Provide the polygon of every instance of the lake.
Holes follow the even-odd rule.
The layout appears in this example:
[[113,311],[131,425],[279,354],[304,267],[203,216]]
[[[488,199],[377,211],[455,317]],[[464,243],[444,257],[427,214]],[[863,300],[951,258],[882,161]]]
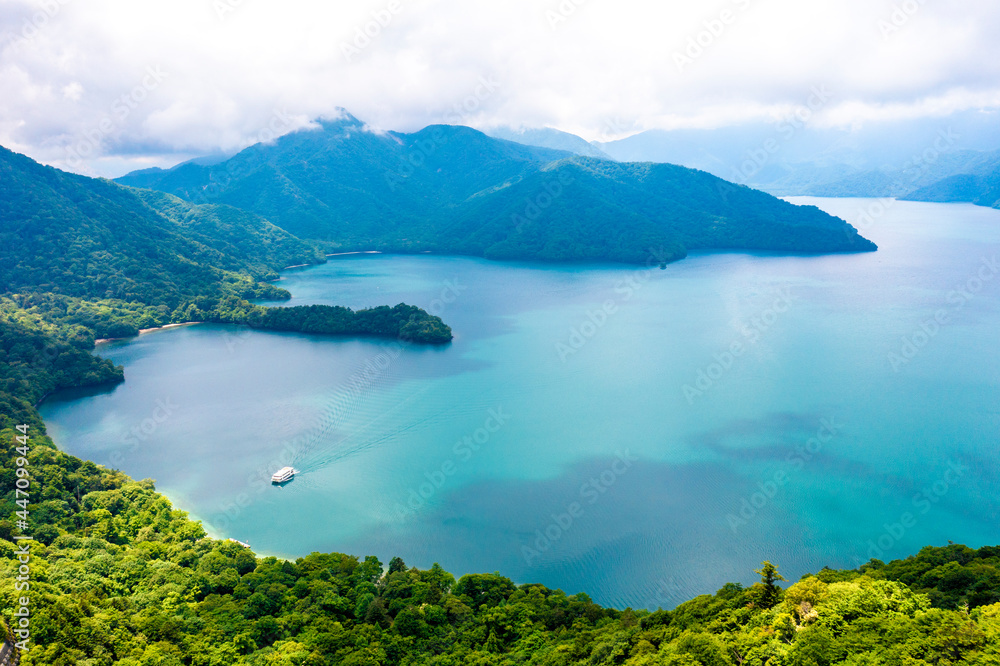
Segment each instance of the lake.
[[[537,582],[616,607],[669,607],[732,581],[752,583],[761,560],[772,560],[790,580],[823,567],[854,567],[874,557],[889,561],[950,540],[975,546],[1000,543],[997,451],[1000,429],[1000,275],[1000,211],[980,207],[867,200],[794,198],[856,223],[881,251],[859,255],[789,256],[740,253],[700,254],[666,267],[500,263],[461,257],[359,255],[334,258],[324,266],[286,271],[280,283],[295,296],[287,305],[334,304],[357,308],[406,302],[440,315],[456,332],[447,347],[400,346],[386,341],[254,332],[230,326],[200,325],[162,331],[99,346],[96,353],[126,367],[126,382],[110,391],[56,395],[42,405],[42,413],[58,446],[75,455],[121,469],[136,478],[152,478],[176,506],[203,520],[211,534],[249,542],[258,553],[295,557],[318,551],[403,558],[412,567],[439,564],[455,574],[498,571],[520,583]],[[270,486],[270,474],[288,463],[301,473],[285,487]]]

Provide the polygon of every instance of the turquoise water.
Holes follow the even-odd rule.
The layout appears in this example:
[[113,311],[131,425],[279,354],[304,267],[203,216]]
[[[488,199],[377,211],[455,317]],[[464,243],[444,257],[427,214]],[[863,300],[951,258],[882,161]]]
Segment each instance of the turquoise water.
[[[59,446],[76,455],[150,479],[178,505],[203,520],[214,534],[249,541],[258,552],[296,557],[318,550],[401,558],[423,568],[437,561],[453,573],[499,571],[519,582],[539,582],[619,607],[668,607],[730,581],[752,582],[759,561],[770,558],[790,579],[823,566],[854,566],[871,558],[894,559],[951,539],[974,546],[1000,543],[997,525],[1000,278],[991,262],[1000,247],[1000,211],[968,206],[896,202],[887,207],[870,200],[799,199],[855,222],[868,207],[877,213],[862,231],[882,248],[874,254],[809,257],[731,253],[695,256],[661,270],[607,265],[565,266],[495,263],[471,258],[367,255],[337,258],[325,266],[287,271],[281,283],[296,296],[290,304],[330,303],[357,307],[408,302],[438,313],[456,330],[448,348],[402,347],[384,342],[256,332],[201,324],[100,346],[97,353],[125,366],[127,381],[109,392],[62,395],[43,404],[43,414]],[[286,463],[302,472],[284,488],[271,487],[268,476]]]

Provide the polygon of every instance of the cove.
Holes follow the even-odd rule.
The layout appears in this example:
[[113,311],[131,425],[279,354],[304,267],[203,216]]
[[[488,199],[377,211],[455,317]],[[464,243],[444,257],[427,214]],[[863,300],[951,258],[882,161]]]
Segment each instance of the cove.
[[[125,366],[126,383],[101,393],[53,395],[41,409],[57,445],[76,456],[121,469],[135,478],[152,478],[176,506],[200,518],[214,535],[247,540],[258,553],[295,557],[319,550],[402,559],[424,568],[436,561],[453,573],[499,571],[520,583],[538,582],[618,607],[669,607],[731,581],[751,582],[761,560],[775,561],[789,579],[824,566],[853,567],[875,557],[889,561],[950,540],[976,547],[997,541],[998,484],[1000,277],[1000,211],[971,206],[866,200],[796,198],[853,222],[881,248],[876,254],[810,256],[726,253],[697,255],[665,268],[500,263],[461,257],[367,255],[338,257],[323,266],[286,271],[280,283],[295,296],[288,305],[331,304],[356,308],[407,302],[441,316],[457,335],[449,347],[427,348],[369,340],[261,332],[203,324],[101,345],[96,353]],[[290,485],[272,487],[269,475],[287,463],[302,471]]]

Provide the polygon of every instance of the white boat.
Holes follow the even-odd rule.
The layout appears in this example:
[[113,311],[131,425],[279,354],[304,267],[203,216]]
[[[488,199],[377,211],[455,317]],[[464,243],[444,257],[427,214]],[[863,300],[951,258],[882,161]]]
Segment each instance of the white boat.
[[281,484],[293,480],[296,471],[291,467],[285,467],[276,472],[272,476],[272,483]]

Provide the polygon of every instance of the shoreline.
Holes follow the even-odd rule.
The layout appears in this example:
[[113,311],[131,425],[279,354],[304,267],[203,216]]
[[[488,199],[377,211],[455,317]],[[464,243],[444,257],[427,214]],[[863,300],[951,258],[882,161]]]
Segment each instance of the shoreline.
[[186,322],[163,325],[165,326],[144,329],[140,329],[137,336],[132,336],[115,338],[95,339],[95,345],[116,341],[127,340],[149,333],[157,331],[189,326],[203,323],[205,322]]
[[[327,258],[332,257],[356,255],[371,254],[382,254],[382,251],[371,250],[367,251],[357,251],[327,254],[323,256]],[[282,268],[281,271],[283,271],[300,268],[312,267],[322,264],[312,264],[309,263],[305,264],[301,264],[289,266]]]
[[338,253],[328,254],[324,255],[327,257],[348,256],[352,255],[371,254],[382,254],[381,251],[370,250],[372,251],[359,251]]
[[[370,250],[372,251],[359,251],[328,254],[323,255],[325,258],[344,256],[370,254],[382,254],[381,251]],[[323,264],[300,264],[296,265],[288,266],[280,269],[279,273],[288,270],[300,268],[305,268],[317,266]],[[274,282],[278,281],[282,278],[280,276],[277,278],[268,282]]]

